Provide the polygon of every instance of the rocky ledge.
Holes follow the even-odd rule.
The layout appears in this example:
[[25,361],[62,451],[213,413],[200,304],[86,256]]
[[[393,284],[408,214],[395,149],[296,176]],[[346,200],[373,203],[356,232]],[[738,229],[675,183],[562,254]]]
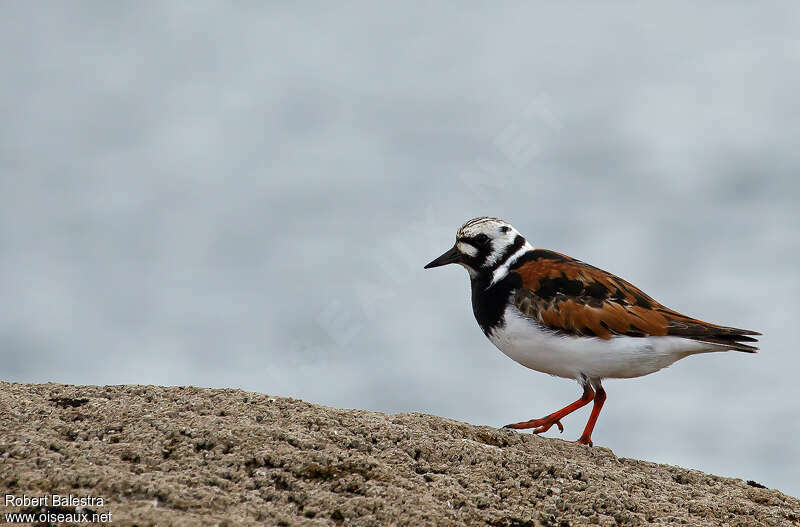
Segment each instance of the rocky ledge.
[[4,514],[23,513],[36,524],[88,523],[122,525],[333,525],[366,526],[481,525],[501,527],[599,525],[800,526],[800,500],[752,482],[716,476],[694,470],[616,457],[611,450],[464,423],[424,414],[395,414],[329,408],[293,399],[240,391],[189,387],[40,385],[0,383],[0,483],[4,496]]

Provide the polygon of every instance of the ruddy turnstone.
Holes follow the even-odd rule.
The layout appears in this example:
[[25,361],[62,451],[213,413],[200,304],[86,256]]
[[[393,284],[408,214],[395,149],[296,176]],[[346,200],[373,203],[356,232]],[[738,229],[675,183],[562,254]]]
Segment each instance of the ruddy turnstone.
[[534,247],[512,226],[500,218],[480,217],[466,222],[457,232],[455,246],[426,265],[426,269],[456,263],[466,268],[471,280],[473,313],[482,330],[492,343],[510,358],[529,368],[556,376],[578,380],[584,394],[575,402],[543,418],[506,425],[505,428],[529,429],[538,434],[546,431],[555,424],[562,431],[561,418],[594,400],[589,420],[577,443],[592,445],[591,434],[606,397],[601,381],[606,378],[632,378],[650,374],[692,354],[732,350],[754,353],[758,348],[744,343],[756,341],[757,332],[712,324],[686,316],[664,306],[628,282],[610,273],[560,253]]

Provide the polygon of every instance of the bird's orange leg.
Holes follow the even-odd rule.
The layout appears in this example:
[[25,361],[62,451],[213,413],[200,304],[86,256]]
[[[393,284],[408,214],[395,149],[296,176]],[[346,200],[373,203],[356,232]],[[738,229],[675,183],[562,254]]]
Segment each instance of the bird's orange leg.
[[[560,422],[560,419],[567,415],[591,402],[595,397],[595,392],[587,383],[581,398],[567,406],[541,419],[534,419],[527,421],[507,425],[502,428],[523,429],[535,428],[532,433],[538,434],[545,432],[554,424],[558,426],[560,432],[563,432],[563,426]],[[603,391],[603,399],[605,395]],[[588,432],[591,433],[591,428]]]
[[591,434],[603,405],[606,398],[606,393],[601,386],[597,388],[597,392],[595,397],[593,407],[590,416],[583,433],[576,443],[591,446],[593,445],[591,438]]

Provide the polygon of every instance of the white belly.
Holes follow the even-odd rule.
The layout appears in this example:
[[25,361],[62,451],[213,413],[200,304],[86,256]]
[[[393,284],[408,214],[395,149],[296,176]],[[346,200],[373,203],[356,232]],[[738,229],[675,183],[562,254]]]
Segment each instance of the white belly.
[[548,330],[521,314],[515,306],[509,304],[504,315],[504,325],[495,329],[488,337],[507,356],[528,368],[560,377],[577,379],[628,378],[646,375],[659,370],[690,354],[724,350],[720,346],[672,336],[638,337],[617,336],[607,339],[561,335]]

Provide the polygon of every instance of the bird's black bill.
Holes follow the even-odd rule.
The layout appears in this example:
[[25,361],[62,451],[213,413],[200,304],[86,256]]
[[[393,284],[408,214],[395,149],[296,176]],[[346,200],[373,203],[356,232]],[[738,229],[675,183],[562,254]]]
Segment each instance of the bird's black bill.
[[461,254],[455,246],[454,246],[442,255],[423,267],[426,269],[437,267],[453,263],[459,263],[461,259]]

